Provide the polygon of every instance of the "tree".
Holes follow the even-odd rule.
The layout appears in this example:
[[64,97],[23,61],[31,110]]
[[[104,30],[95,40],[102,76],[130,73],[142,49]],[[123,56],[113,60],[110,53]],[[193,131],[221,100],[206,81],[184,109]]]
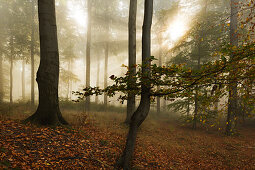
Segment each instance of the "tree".
[[11,50],[10,55],[10,105],[12,105],[13,101],[13,66],[14,50],[14,37],[13,34],[10,38],[10,52]]
[[[104,88],[106,88],[108,84],[107,80],[108,78],[108,66],[109,50],[109,23],[110,19],[109,21],[109,16],[108,12],[106,14],[106,18],[105,18],[107,22],[105,26],[106,28],[105,27],[106,31],[106,37],[104,49],[105,56],[104,69]],[[107,94],[105,94],[104,97],[104,105],[107,106]],[[109,10],[108,8],[110,7],[106,7],[107,9],[107,11]]]
[[55,10],[55,0],[39,0],[38,3],[39,30],[40,36],[40,64],[37,73],[37,77],[36,79],[38,84],[39,94],[39,103],[38,107],[36,111],[32,116],[28,117],[25,121],[28,122],[28,121],[36,124],[45,125],[55,125],[64,124],[64,125],[68,124],[63,118],[59,108],[58,90],[59,72],[59,57],[57,35],[56,17]]
[[[87,0],[88,17],[87,32],[87,36],[86,53],[86,87],[89,87],[90,85],[90,58],[91,56],[90,57],[91,52],[90,54],[91,42],[91,1],[89,0]],[[88,112],[90,109],[89,110],[90,105],[90,96],[87,96],[86,101],[85,108]]]
[[137,109],[132,116],[131,119],[129,126],[129,130],[126,142],[125,148],[119,162],[119,165],[124,169],[129,169],[130,163],[131,162],[134,150],[137,133],[139,127],[143,122],[146,118],[149,112],[150,108],[150,85],[148,81],[150,77],[151,53],[151,28],[153,12],[153,0],[145,0],[144,13],[144,18],[142,36],[142,72],[143,76],[141,82],[142,80],[141,95],[141,100],[139,105]]
[[[228,40],[228,31],[223,31],[227,28],[227,24],[225,24],[225,17],[226,15],[222,9],[224,5],[222,2],[214,1],[203,0],[203,5],[198,17],[192,22],[196,24],[192,28],[184,37],[173,49],[175,56],[171,60],[171,62],[178,64],[184,63],[193,70],[199,70],[202,65],[207,62],[217,59],[220,56],[213,54],[218,50],[220,51],[224,42]],[[189,113],[190,110],[189,105],[194,103],[193,126],[195,130],[197,122],[202,121],[198,117],[205,111],[205,107],[202,106],[206,97],[206,93],[209,89],[203,88],[203,91],[197,87],[194,91],[190,91],[187,95],[180,99],[183,102],[179,101],[178,103],[182,103]],[[179,105],[170,104],[173,107],[179,107]],[[217,99],[216,98],[220,95],[214,96],[216,104]],[[219,26],[219,21],[224,26]]]
[[[237,80],[235,76],[235,69],[232,69],[232,70],[229,74],[232,80],[229,83],[229,90],[228,105],[227,122],[226,131],[226,135],[230,135],[233,133],[235,121],[235,116],[237,116]],[[237,31],[238,17],[237,19],[238,13],[238,6],[239,0],[231,0],[230,28],[230,45],[233,46],[237,47],[238,45],[238,35]],[[231,56],[232,60],[234,57],[233,53]],[[234,64],[233,67],[234,68],[235,68]]]
[[[202,46],[201,44],[204,38],[204,30],[199,30],[199,33],[197,43],[197,69],[199,70],[201,66],[201,62],[202,54],[203,51]],[[196,129],[196,125],[198,118],[199,102],[199,98],[198,93],[199,89],[197,87],[195,90],[195,105],[194,114],[193,125],[193,129]],[[206,19],[207,13],[207,0],[204,0],[204,4],[201,14],[202,18],[201,16],[202,21],[204,16]]]
[[[129,60],[128,66],[130,74],[130,78],[132,79],[132,78],[136,71],[136,30],[136,23],[137,5],[137,0],[130,0],[129,15],[129,21],[128,25],[129,29],[129,35],[128,40],[129,45],[128,47],[129,55],[128,62]],[[135,110],[135,94],[131,93],[128,94],[127,105],[127,111],[125,123],[130,123],[131,117]],[[130,86],[132,86],[132,82],[131,80],[129,85]]]

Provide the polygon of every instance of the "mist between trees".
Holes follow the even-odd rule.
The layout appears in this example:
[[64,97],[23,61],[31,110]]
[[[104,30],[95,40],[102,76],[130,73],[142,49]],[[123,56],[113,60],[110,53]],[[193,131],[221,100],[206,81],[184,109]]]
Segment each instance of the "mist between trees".
[[[64,125],[69,126],[68,113],[88,115],[99,112],[117,112],[123,116],[123,121],[129,128],[125,148],[121,156],[116,162],[115,166],[124,169],[129,169],[133,158],[137,133],[148,114],[152,114],[156,119],[173,120],[193,129],[212,129],[228,136],[239,134],[239,127],[248,122],[254,122],[255,91],[254,87],[255,69],[254,63],[255,51],[254,43],[255,39],[255,2],[251,0],[233,0],[229,1],[207,0],[180,0],[174,1],[146,0],[142,1],[132,0],[37,0],[10,1],[0,0],[0,96],[1,114],[8,117],[15,115],[20,107],[26,117],[25,121],[41,125],[53,126]],[[175,118],[168,118],[174,115]]]

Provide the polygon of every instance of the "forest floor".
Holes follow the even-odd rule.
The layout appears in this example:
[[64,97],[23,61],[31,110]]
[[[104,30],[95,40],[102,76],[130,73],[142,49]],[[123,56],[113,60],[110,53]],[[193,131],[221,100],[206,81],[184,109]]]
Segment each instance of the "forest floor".
[[[9,169],[13,168],[22,169],[114,169],[115,160],[120,156],[124,147],[126,134],[128,129],[125,125],[121,124],[124,118],[124,114],[114,113],[95,113],[88,116],[81,114],[67,114],[64,112],[65,117],[71,122],[72,127],[59,127],[55,128],[41,127],[36,127],[33,125],[20,123],[20,120],[28,115],[12,118],[1,117],[0,122],[0,169]],[[240,127],[239,134],[231,137],[225,137],[222,131],[201,129],[193,130],[186,126],[182,126],[174,121],[165,117],[156,119],[149,117],[144,123],[141,128],[138,135],[133,164],[134,169],[255,169],[255,138],[254,127]]]

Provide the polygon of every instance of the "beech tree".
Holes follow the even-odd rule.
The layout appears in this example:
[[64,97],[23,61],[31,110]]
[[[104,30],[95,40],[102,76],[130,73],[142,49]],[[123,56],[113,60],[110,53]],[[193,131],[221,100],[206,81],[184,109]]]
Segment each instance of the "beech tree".
[[[90,53],[91,49],[91,1],[89,0],[87,0],[87,7],[88,17],[87,32],[87,36],[86,53],[86,87],[89,87],[90,85],[90,57],[91,51]],[[88,112],[90,109],[89,110],[90,105],[90,96],[87,96],[86,101],[85,108]]]
[[153,0],[145,0],[144,13],[144,18],[142,32],[142,72],[143,76],[141,82],[142,80],[141,91],[141,100],[139,105],[137,109],[132,116],[131,119],[129,126],[129,130],[124,151],[118,163],[118,165],[124,169],[129,169],[130,163],[132,159],[133,154],[136,140],[137,132],[139,127],[143,122],[146,118],[149,112],[150,108],[150,83],[148,83],[150,76],[151,54],[151,28],[153,12]]
[[[237,80],[235,76],[235,69],[233,69],[229,74],[232,80],[229,83],[229,90],[228,105],[227,122],[226,131],[226,135],[231,135],[233,132],[235,120],[234,119],[236,115],[237,117]],[[237,47],[238,45],[238,39],[237,26],[238,22],[237,18],[238,14],[238,4],[239,0],[231,0],[231,4],[230,29],[230,45],[233,46]],[[234,55],[229,56],[233,59]],[[234,64],[233,67],[235,67]]]
[[58,90],[59,76],[59,56],[57,36],[56,16],[55,11],[55,0],[39,0],[38,3],[39,30],[40,38],[40,64],[37,73],[37,77],[36,79],[38,84],[39,94],[39,104],[37,109],[35,113],[31,116],[24,121],[26,122],[30,122],[42,125],[55,125],[64,124],[64,125],[68,124],[63,118],[59,108]]
[[[128,25],[129,29],[128,33],[129,33],[128,41],[129,45],[128,47],[129,55],[128,65],[130,73],[130,77],[132,80],[132,78],[136,71],[136,30],[136,23],[137,5],[137,0],[130,0],[129,15],[129,21]],[[131,93],[128,94],[127,105],[127,111],[125,123],[129,123],[132,115],[134,113],[135,109],[135,94]],[[130,81],[129,87],[130,86],[132,86],[132,81]]]

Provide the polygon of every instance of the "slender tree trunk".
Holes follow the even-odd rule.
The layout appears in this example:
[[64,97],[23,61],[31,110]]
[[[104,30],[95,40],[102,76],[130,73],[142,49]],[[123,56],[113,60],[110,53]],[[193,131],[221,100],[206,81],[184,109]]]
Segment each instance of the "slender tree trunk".
[[[72,100],[72,92],[73,82],[70,78],[70,84],[69,95],[69,99]],[[73,68],[72,70],[73,66],[73,62],[71,59],[70,64],[70,72],[72,72]]]
[[[158,63],[161,68],[162,65],[162,53],[161,49],[162,43],[161,35],[160,33],[159,43],[160,47],[159,48],[159,63]],[[159,115],[161,111],[161,107],[160,100],[161,99],[158,95],[157,100],[157,114]],[[160,90],[160,86],[159,87],[158,85],[157,90]]]
[[[97,75],[96,86],[99,87],[100,77],[100,62],[99,55],[97,55]],[[98,104],[99,102],[99,98],[97,94],[95,97],[95,103]]]
[[4,95],[4,84],[3,69],[3,59],[1,51],[0,54],[0,103],[4,102],[3,101]]
[[38,3],[39,28],[40,36],[40,64],[37,73],[37,80],[39,92],[39,104],[37,109],[35,113],[31,116],[27,118],[25,122],[29,121],[36,124],[45,125],[53,125],[53,126],[61,124],[68,124],[63,118],[59,108],[58,88],[59,80],[59,57],[57,35],[57,31],[55,9],[55,0],[39,0]]
[[[195,91],[195,107],[194,112],[193,125],[193,129],[196,129],[198,117],[199,107],[199,95],[198,97],[199,93],[198,94],[199,89],[198,86],[196,86]],[[202,47],[201,47],[203,39],[204,39],[204,30],[202,30],[204,29],[200,30],[199,35],[198,44],[197,49],[198,47],[198,58],[197,63],[198,61],[197,68],[199,71],[200,69],[201,63],[202,51]],[[201,20],[205,20],[202,18],[206,17],[207,11],[207,0],[204,0],[204,5],[201,15]]]
[[[236,113],[238,108],[237,103],[237,81],[235,75],[235,71],[234,67],[235,67],[233,64],[233,71],[230,72],[229,75],[230,78],[234,80],[232,81],[230,81],[229,88],[228,108],[228,110],[227,117],[226,135],[230,135],[233,134],[235,123],[234,117],[238,114]],[[237,7],[238,7],[239,0],[231,0],[231,7],[230,26],[230,44],[234,46],[238,46],[237,23],[238,25],[238,11]],[[231,58],[235,57],[232,54]]]
[[[104,87],[105,89],[108,85],[108,81],[107,83],[108,79],[108,66],[109,50],[109,45],[108,40],[106,40],[105,49],[105,60],[104,75]],[[107,94],[104,94],[104,104],[106,108],[107,105]],[[109,26],[106,27],[108,27],[107,36],[109,35]]]
[[70,88],[70,74],[69,74],[71,71],[71,62],[69,58],[68,65],[68,75],[69,73],[67,83],[67,87],[66,100],[69,100]]
[[25,100],[25,62],[26,62],[24,57],[23,56],[22,65],[22,100]]
[[[131,79],[136,72],[136,31],[136,23],[137,5],[137,0],[130,0],[129,15],[129,24],[128,22],[129,30],[129,35],[128,40],[129,44],[128,48],[129,50],[129,61],[128,65]],[[135,109],[135,95],[134,93],[130,93],[128,94],[127,105],[127,111],[125,123],[129,124],[133,113],[134,113]],[[129,88],[132,88],[132,85],[134,81],[130,80],[130,83],[128,84]]]
[[163,105],[164,111],[167,111],[167,102],[165,98],[163,101]]
[[[88,16],[87,33],[87,37],[86,54],[86,87],[90,87],[90,58],[91,52],[90,54],[91,46],[91,0],[88,0],[87,3]],[[85,103],[85,107],[86,111],[89,111],[90,109],[90,96],[87,96],[86,99]]]
[[217,97],[219,93],[220,89],[220,86],[217,86],[217,87],[214,93],[215,93],[214,96],[218,98],[215,98],[214,105],[214,111],[217,115],[218,111],[219,99],[218,97]]
[[36,1],[32,0],[31,5],[32,10],[31,21],[31,40],[30,44],[31,60],[31,106],[34,106],[35,105],[35,101],[34,96],[35,96],[34,91],[35,78],[34,63],[34,42],[35,40],[34,36],[35,28],[34,27],[35,23],[34,25],[35,11],[35,2]]
[[10,45],[11,50],[10,61],[10,103],[12,106],[13,100],[13,64],[14,48],[14,36],[11,36]]
[[190,113],[190,96],[188,96],[188,98],[187,103],[188,101],[187,110],[187,117],[189,117]]
[[126,142],[126,145],[121,158],[117,165],[121,166],[124,170],[130,169],[130,162],[131,162],[134,150],[137,133],[139,127],[143,122],[147,116],[149,112],[150,108],[150,85],[148,82],[148,80],[150,76],[150,67],[151,63],[150,59],[151,53],[151,29],[153,10],[153,0],[145,0],[145,7],[143,28],[142,41],[142,75],[143,73],[142,81],[142,85],[141,100],[139,105],[137,109],[132,116],[131,120],[128,134]]
[[[193,129],[196,129],[197,125],[198,116],[199,106],[199,100],[198,95],[199,95],[198,93],[199,89],[196,85],[195,92],[195,103],[193,122]],[[198,64],[197,66],[199,71],[200,67],[201,63],[200,64],[201,60],[201,51],[200,53],[201,49],[201,43],[199,39],[198,52],[199,50],[198,54],[199,52],[198,57]]]
[[193,125],[193,127],[191,128],[196,129],[197,125],[198,115],[198,109],[199,111],[198,105],[198,101],[199,103],[198,98],[198,90],[196,87],[195,92],[195,104],[194,108],[195,106],[194,110]]

